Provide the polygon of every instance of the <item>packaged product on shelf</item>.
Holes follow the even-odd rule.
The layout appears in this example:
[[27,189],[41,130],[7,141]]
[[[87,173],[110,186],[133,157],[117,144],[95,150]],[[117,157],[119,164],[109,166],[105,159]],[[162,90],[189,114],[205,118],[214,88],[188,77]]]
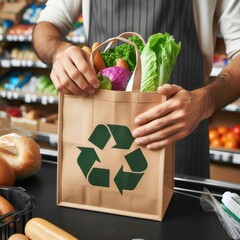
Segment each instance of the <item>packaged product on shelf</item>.
[[56,96],[57,92],[57,91],[52,82],[49,76],[45,75],[43,75],[39,77],[37,82],[35,86],[35,91],[38,92],[48,94],[55,94]]
[[25,73],[15,70],[17,71],[13,71],[8,74],[7,75],[3,80],[4,84],[4,88],[8,91],[14,90],[16,89],[20,89],[27,83],[28,83],[32,75],[32,73],[30,72],[25,72]]
[[26,10],[24,12],[22,18],[22,22],[25,24],[36,24],[40,14],[43,9],[44,9],[45,5],[43,4],[36,4],[32,3],[34,4],[30,4]]
[[24,24],[19,24],[17,25],[16,25],[9,29],[7,33],[9,35],[31,35],[33,31],[35,25],[31,24],[26,25]]
[[52,114],[51,114],[41,118],[39,122],[39,131],[42,132],[52,133],[57,134],[58,126],[58,114],[56,113]]
[[11,20],[7,19],[3,19],[1,22],[0,27],[0,34],[5,34],[8,29],[13,26],[14,22]]
[[17,1],[4,1],[1,6],[0,16],[0,20],[7,19],[11,20],[15,23],[17,23],[21,21],[22,14],[23,12],[26,8],[28,4],[28,1],[26,0],[21,0]]

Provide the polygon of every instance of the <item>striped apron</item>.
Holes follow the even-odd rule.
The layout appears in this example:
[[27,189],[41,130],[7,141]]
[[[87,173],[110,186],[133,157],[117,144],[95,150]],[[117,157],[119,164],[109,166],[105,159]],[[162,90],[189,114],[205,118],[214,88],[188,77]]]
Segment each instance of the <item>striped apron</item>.
[[[195,26],[193,11],[193,5],[192,0],[186,0],[182,1],[176,0],[91,0],[90,13],[89,44],[96,41],[102,42],[111,37],[116,36],[123,32],[132,31],[139,33],[147,40],[149,36],[157,32],[167,32],[174,36],[176,42],[181,42],[182,48],[170,78],[170,84],[177,84],[188,90],[196,89],[204,84],[203,58],[199,46]],[[185,138],[176,142],[175,157],[175,171],[176,175],[186,175],[200,177],[209,178],[209,152],[208,129],[208,123],[206,120],[201,122],[195,131]]]

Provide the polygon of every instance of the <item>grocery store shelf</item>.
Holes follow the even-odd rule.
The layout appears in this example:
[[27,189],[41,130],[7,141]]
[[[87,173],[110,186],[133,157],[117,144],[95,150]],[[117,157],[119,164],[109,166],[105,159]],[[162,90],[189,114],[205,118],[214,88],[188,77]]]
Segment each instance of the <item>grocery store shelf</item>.
[[219,74],[223,69],[223,67],[218,67],[214,66],[212,69],[211,73],[210,74],[211,77],[217,77]]
[[220,149],[210,149],[210,158],[213,162],[224,163],[229,164],[240,165],[240,150],[232,151],[234,150],[230,150],[223,148],[225,149],[218,148]]
[[[27,35],[21,34],[17,35],[11,34],[2,35],[1,33],[0,37],[0,41],[17,42],[31,42],[32,40],[32,35]],[[77,43],[84,43],[85,41],[85,37],[82,33],[82,35],[71,36],[67,36],[67,39],[72,42]]]
[[73,36],[71,37],[67,36],[67,39],[72,42],[75,43],[85,43],[85,39],[84,35],[79,35],[81,36]]
[[5,89],[0,89],[0,96],[1,98],[5,98],[11,100],[22,100],[27,103],[37,102],[41,102],[43,105],[50,104],[57,104],[58,102],[58,96],[54,95],[52,95],[33,93],[24,92],[19,90],[20,91],[15,90],[9,91],[3,90]]
[[223,108],[223,110],[229,111],[232,112],[240,112],[240,99],[230,104]]
[[4,68],[17,67],[22,67],[39,68],[49,68],[49,66],[39,60],[39,61],[26,60],[16,59],[0,59],[0,66]]
[[40,153],[43,155],[54,157],[57,157],[57,150],[53,150],[49,149],[40,148]]
[[8,34],[6,35],[0,35],[0,39],[1,41],[16,42],[31,42],[32,40],[32,35],[22,35],[24,34],[16,35]]

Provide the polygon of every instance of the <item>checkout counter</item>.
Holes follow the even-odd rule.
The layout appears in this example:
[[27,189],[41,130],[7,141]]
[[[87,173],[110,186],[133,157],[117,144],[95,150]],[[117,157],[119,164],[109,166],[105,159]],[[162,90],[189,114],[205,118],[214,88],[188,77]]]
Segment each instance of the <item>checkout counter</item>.
[[91,211],[62,207],[56,205],[56,189],[57,167],[56,161],[49,161],[45,155],[44,160],[41,168],[36,175],[22,181],[18,181],[16,185],[24,188],[28,194],[34,196],[36,201],[36,208],[33,213],[33,217],[40,217],[49,221],[73,235],[80,240],[160,240],[171,240],[175,239],[182,240],[224,240],[231,239],[228,235],[214,212],[205,212],[201,206],[198,198],[191,197],[182,193],[200,196],[204,186],[212,193],[221,194],[228,190],[240,194],[240,186],[237,184],[232,184],[223,182],[204,179],[196,179],[179,176],[175,178],[175,191],[169,206],[162,222],[135,218]]

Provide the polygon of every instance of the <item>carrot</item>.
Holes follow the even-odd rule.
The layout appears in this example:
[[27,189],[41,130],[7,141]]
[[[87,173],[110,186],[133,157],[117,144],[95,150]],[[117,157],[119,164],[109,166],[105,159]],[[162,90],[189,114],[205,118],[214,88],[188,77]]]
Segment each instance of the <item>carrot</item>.
[[92,52],[90,47],[86,46],[83,46],[82,49],[90,55],[91,55]]
[[[94,58],[94,63],[95,69],[97,73],[103,69],[107,67],[106,66],[104,60],[101,55],[100,51],[97,51],[97,52]],[[92,47],[92,51],[95,51],[93,50],[97,48],[95,47],[97,47],[101,44],[98,42],[94,42],[96,43],[93,43]]]
[[120,59],[117,59],[116,64],[116,66],[122,67],[128,70],[129,70],[129,67],[127,61],[122,58],[118,58]]

